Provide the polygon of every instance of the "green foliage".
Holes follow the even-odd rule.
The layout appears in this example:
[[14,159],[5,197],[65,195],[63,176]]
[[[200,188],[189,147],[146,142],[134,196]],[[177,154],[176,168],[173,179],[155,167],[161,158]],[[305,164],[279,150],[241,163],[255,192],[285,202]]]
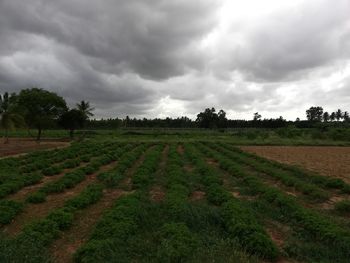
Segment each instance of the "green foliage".
[[14,217],[19,213],[21,212],[23,208],[23,204],[15,201],[9,200],[1,200],[0,203],[0,224],[9,224]]
[[102,196],[103,194],[103,189],[102,185],[94,184],[90,185],[86,188],[75,198],[69,200],[65,203],[65,207],[77,209],[82,209],[87,207],[92,204],[97,202]]
[[43,192],[38,191],[38,192],[33,193],[31,194],[26,198],[26,202],[33,203],[42,203],[46,201],[46,194]]
[[350,212],[350,200],[342,200],[344,201],[340,201],[335,204],[335,210],[340,213],[343,214],[349,214]]
[[160,242],[158,252],[158,257],[162,258],[163,262],[185,262],[187,258],[191,257],[192,253],[199,245],[199,241],[195,234],[190,231],[187,226],[183,223],[166,223],[160,230],[159,234],[160,238]]

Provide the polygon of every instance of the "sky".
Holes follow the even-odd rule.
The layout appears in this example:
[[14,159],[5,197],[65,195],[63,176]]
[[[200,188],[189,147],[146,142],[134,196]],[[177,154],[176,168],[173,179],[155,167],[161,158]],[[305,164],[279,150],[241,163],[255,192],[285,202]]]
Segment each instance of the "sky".
[[118,117],[176,117],[185,115],[193,118],[207,107],[226,110],[228,118],[239,118],[252,119],[254,112],[259,112],[263,118],[275,118],[282,116],[288,120],[305,119],[305,110],[311,106],[318,105],[329,111],[339,109],[350,110],[350,0],[297,0],[291,1],[269,0],[123,0],[0,0],[0,92],[17,92],[23,88],[38,87],[55,92],[64,97],[71,106],[81,100],[88,100],[94,107],[95,118]]

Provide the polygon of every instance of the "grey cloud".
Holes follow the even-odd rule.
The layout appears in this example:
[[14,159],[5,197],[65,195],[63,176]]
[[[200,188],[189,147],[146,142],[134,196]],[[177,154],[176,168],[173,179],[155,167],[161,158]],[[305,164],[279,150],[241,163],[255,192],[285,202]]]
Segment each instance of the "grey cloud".
[[[304,1],[298,8],[288,9],[283,12],[273,13],[254,22],[247,22],[246,28],[243,32],[239,32],[244,44],[238,44],[231,48],[231,54],[229,62],[231,69],[240,71],[245,73],[248,79],[261,82],[278,81],[292,81],[304,77],[307,72],[315,68],[323,66],[350,55],[349,35],[350,25],[350,2],[346,0],[333,1],[323,0]],[[241,28],[234,25],[232,28],[233,34],[237,33]]]
[[[279,9],[273,13],[253,19],[245,19],[227,27],[224,31],[220,31],[219,9],[224,0],[201,0],[197,1],[171,0],[104,0],[100,1],[84,0],[0,0],[0,91],[16,91],[33,85],[54,91],[65,97],[71,105],[81,99],[89,100],[96,109],[96,117],[121,116],[127,115],[140,117],[154,115],[163,99],[174,104],[167,109],[165,104],[158,108],[170,112],[178,105],[193,117],[204,108],[213,106],[238,113],[261,111],[279,114],[297,112],[306,105],[313,104],[350,106],[347,102],[350,88],[349,72],[345,74],[338,87],[325,91],[319,88],[322,81],[333,74],[346,68],[350,59],[350,2],[346,0],[316,0],[302,1],[292,9]],[[212,32],[217,33],[213,46],[202,46],[202,41]],[[172,116],[177,116],[175,109]]]
[[33,34],[40,34],[75,48],[84,55],[103,60],[111,68],[120,65],[147,78],[156,79],[162,79],[182,74],[187,66],[191,66],[191,61],[187,61],[187,57],[192,42],[199,39],[215,26],[215,16],[213,10],[217,5],[214,1],[202,0],[194,2],[184,1],[164,1],[160,0],[144,1],[137,0],[127,1],[113,1],[109,0],[99,1],[68,0],[54,1],[34,0],[26,3],[16,0],[5,0],[1,2],[0,14],[1,24],[16,31],[29,32]]

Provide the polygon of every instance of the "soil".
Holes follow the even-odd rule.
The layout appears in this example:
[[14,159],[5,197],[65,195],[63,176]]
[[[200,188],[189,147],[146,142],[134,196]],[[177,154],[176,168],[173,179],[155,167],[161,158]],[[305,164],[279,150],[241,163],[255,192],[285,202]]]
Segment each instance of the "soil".
[[26,205],[24,211],[17,216],[11,223],[3,228],[3,232],[10,236],[14,236],[20,233],[24,226],[33,221],[44,217],[48,215],[53,209],[57,208],[62,207],[67,200],[77,195],[82,191],[90,184],[97,181],[97,175],[101,172],[106,171],[110,169],[115,166],[117,162],[112,163],[104,166],[97,172],[93,174],[86,177],[86,179],[73,188],[61,193],[47,195],[45,203],[34,204],[30,204]]
[[192,201],[199,201],[204,199],[206,194],[205,192],[201,191],[195,191],[191,194],[190,199]]
[[149,195],[150,193],[150,199],[155,202],[158,203],[163,201],[165,197],[165,193],[162,187],[157,185],[155,186],[153,186],[152,189],[151,188]]
[[207,158],[206,160],[207,164],[212,165],[218,167],[219,166],[218,161],[212,158]]
[[191,164],[188,164],[184,165],[184,170],[187,172],[191,173],[194,169],[194,168]]
[[[159,164],[158,170],[157,171],[155,175],[156,179],[156,181],[163,181],[161,180],[165,173],[165,172],[168,160],[169,148],[170,148],[169,145],[166,145],[163,150],[162,154],[161,161]],[[164,199],[166,194],[162,186],[158,185],[154,185],[151,189],[149,193],[150,199],[155,202],[162,202]]]
[[184,153],[184,146],[183,145],[179,145],[177,148],[177,152],[181,155],[185,154]]
[[248,152],[254,153],[265,158],[280,162],[299,166],[326,176],[338,177],[350,184],[350,147],[332,147],[310,146],[242,146],[241,149]]
[[50,250],[52,257],[53,255],[54,262],[61,263],[72,262],[74,254],[79,247],[87,241],[89,236],[95,225],[105,211],[112,206],[116,199],[124,195],[132,193],[133,192],[128,192],[118,189],[109,189],[104,191],[104,194],[101,200],[95,204],[82,211],[77,215],[73,225],[68,231],[63,232],[62,236],[51,245]]
[[18,156],[30,152],[38,150],[51,149],[62,148],[67,147],[71,144],[68,141],[64,140],[57,140],[53,139],[49,140],[43,140],[40,142],[38,142],[30,138],[11,138],[9,139],[9,143],[4,144],[4,138],[0,138],[0,158],[11,156]]

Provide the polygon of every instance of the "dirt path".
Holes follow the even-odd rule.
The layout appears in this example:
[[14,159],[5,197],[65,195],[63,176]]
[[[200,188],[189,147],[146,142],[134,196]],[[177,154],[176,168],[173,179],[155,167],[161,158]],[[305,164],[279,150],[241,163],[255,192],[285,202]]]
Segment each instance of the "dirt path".
[[100,218],[104,211],[112,206],[116,199],[124,195],[132,193],[133,192],[124,191],[120,189],[109,189],[104,191],[104,194],[101,200],[95,204],[82,211],[77,215],[73,225],[69,230],[64,232],[61,237],[52,244],[50,248],[51,255],[53,256],[54,262],[63,263],[72,262],[74,254],[79,247],[87,241],[89,236],[95,225]]
[[15,236],[22,230],[25,225],[34,220],[42,218],[48,215],[53,209],[57,208],[62,207],[67,200],[79,194],[83,190],[90,184],[97,181],[97,175],[101,172],[107,171],[114,167],[118,162],[113,162],[101,167],[98,172],[87,176],[86,179],[73,188],[61,193],[53,194],[48,195],[44,203],[36,204],[30,204],[26,205],[24,211],[17,216],[11,223],[3,228],[3,232],[11,236]]
[[323,175],[341,178],[350,184],[350,147],[324,147],[312,146],[308,147],[300,146],[242,146],[241,149],[245,151],[253,153],[266,158],[283,163],[301,166],[305,168]]
[[166,145],[163,150],[160,164],[159,165],[158,169],[155,175],[156,179],[156,181],[160,183],[160,186],[159,184],[153,185],[149,193],[150,197],[151,200],[155,202],[159,202],[163,201],[165,197],[165,193],[164,188],[162,185],[162,178],[164,178],[167,164],[168,162],[168,157],[170,145]]
[[65,141],[51,140],[44,140],[39,143],[32,139],[26,138],[11,138],[9,139],[9,143],[5,144],[4,145],[4,140],[2,137],[0,140],[0,159],[6,157],[16,157],[34,151],[40,150],[51,149],[64,148],[70,146],[70,142]]

